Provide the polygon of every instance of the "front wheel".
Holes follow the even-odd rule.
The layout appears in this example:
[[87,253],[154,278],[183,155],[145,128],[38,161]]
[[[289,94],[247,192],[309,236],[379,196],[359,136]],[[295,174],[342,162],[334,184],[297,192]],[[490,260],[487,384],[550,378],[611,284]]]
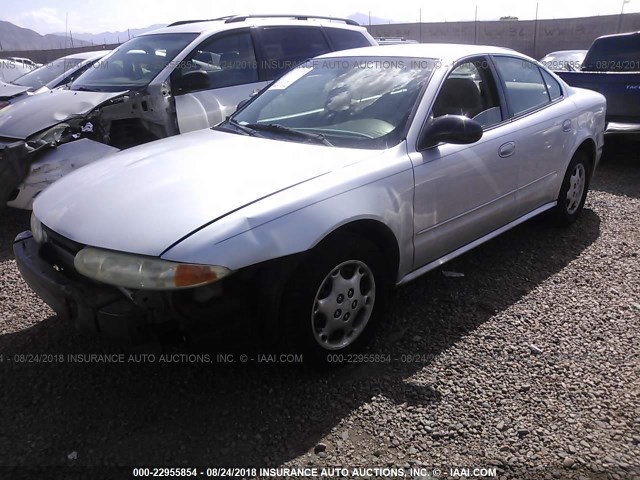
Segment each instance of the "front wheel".
[[307,362],[315,364],[328,364],[328,355],[353,353],[363,349],[378,324],[390,283],[389,270],[379,249],[372,242],[360,237],[350,237],[321,246],[310,254],[310,258],[290,278],[281,300],[282,327],[286,345],[289,351],[302,351]]
[[587,154],[579,150],[574,156],[565,174],[554,213],[556,222],[561,225],[570,225],[578,218],[584,206],[588,190],[590,177],[590,163]]

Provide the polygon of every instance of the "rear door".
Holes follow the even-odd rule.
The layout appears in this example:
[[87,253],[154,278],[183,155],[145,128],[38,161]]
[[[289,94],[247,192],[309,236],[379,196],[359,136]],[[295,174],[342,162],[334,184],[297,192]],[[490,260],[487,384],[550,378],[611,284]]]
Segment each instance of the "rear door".
[[563,92],[558,82],[547,72],[528,60],[507,56],[494,56],[493,58],[507,102],[516,155],[512,159],[517,168],[518,190],[516,197],[520,216],[557,199],[558,175],[564,175],[565,160],[571,145],[572,133],[576,128],[575,122],[572,118],[575,107],[569,102],[564,100]]
[[226,33],[217,34],[206,40],[192,51],[177,67],[171,75],[172,88],[174,93],[177,119],[180,133],[211,127],[219,123],[235,111],[237,104],[250,96],[252,92],[265,86],[269,83],[259,77],[257,60],[251,32],[249,28]]

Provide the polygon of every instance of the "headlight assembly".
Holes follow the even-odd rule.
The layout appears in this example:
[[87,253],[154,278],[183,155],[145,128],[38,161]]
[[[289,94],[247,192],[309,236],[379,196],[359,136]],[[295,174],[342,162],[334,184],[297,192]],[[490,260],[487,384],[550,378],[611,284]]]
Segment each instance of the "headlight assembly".
[[104,250],[92,247],[86,247],[75,255],[74,266],[79,273],[100,282],[126,288],[148,290],[172,290],[196,287],[212,283],[228,275],[231,271],[224,267],[218,266],[178,263],[155,258]]
[[42,244],[46,242],[47,238],[41,222],[37,218],[34,213],[32,213],[30,223],[30,228],[34,239],[38,244]]
[[33,146],[42,145],[54,145],[60,142],[66,132],[70,129],[70,125],[66,123],[60,123],[38,134],[28,138],[27,141],[28,144]]

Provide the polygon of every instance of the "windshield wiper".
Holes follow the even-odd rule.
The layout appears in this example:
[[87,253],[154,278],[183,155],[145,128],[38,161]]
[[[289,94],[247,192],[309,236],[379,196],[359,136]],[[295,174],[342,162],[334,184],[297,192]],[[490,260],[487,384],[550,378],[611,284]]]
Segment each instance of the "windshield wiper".
[[310,140],[329,146],[333,146],[326,138],[323,134],[304,132],[277,124],[246,124],[245,127],[255,130],[259,130],[273,132],[278,132],[287,134]]
[[236,120],[233,118],[229,118],[229,116],[225,122],[232,125],[236,128],[246,134],[250,136],[256,136],[258,132],[254,129],[249,127],[249,126],[241,124]]

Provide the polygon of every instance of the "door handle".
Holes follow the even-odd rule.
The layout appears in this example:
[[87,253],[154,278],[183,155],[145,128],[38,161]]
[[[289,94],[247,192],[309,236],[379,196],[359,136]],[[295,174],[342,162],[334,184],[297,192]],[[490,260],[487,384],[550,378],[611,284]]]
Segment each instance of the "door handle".
[[570,132],[572,128],[572,123],[570,119],[566,119],[562,124],[562,128],[563,132]]
[[508,157],[514,154],[515,152],[516,147],[515,142],[508,142],[500,146],[499,151],[499,156],[503,158]]

